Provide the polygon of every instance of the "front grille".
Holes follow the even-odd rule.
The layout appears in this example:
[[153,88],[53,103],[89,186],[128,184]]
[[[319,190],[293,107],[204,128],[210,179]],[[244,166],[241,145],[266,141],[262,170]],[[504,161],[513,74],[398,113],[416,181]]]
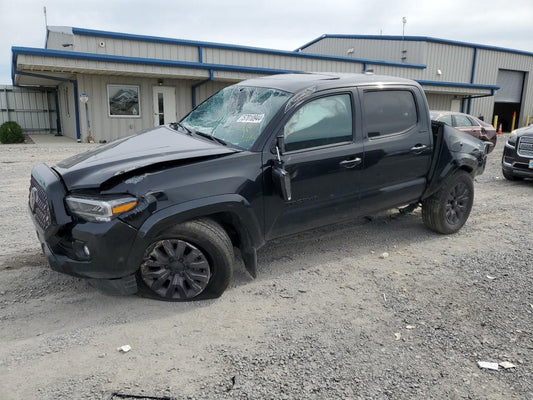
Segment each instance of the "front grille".
[[533,158],[533,136],[524,136],[519,139],[519,143],[517,148],[517,152],[519,156]]
[[50,226],[51,222],[51,218],[46,191],[44,190],[32,176],[30,186],[29,205],[33,215],[39,226],[44,230],[46,230]]

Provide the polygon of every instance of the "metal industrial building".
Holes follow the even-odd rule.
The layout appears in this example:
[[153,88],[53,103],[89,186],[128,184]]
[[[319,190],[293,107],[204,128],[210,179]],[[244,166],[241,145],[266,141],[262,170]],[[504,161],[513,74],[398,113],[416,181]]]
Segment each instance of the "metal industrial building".
[[45,49],[12,47],[12,77],[14,85],[57,90],[57,104],[59,111],[58,131],[77,140],[109,141],[157,125],[174,121],[185,115],[195,105],[221,88],[244,79],[270,74],[302,71],[367,72],[411,78],[422,84],[431,108],[463,110],[491,121],[493,114],[500,114],[500,120],[509,130],[512,113],[517,112],[519,126],[524,124],[528,114],[533,114],[533,88],[529,80],[529,73],[533,68],[533,53],[473,44],[421,37],[358,36],[324,35],[293,52],[232,45],[127,34],[66,27],[48,27]]

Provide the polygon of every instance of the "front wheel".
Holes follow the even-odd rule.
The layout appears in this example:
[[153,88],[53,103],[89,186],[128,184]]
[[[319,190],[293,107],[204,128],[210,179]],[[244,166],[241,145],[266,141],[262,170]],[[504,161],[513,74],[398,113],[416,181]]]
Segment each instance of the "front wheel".
[[422,202],[422,215],[424,223],[430,229],[440,233],[447,234],[455,233],[464,225],[468,218],[473,204],[474,194],[473,181],[470,175],[465,171],[460,170],[445,180],[440,190]]
[[167,301],[187,301],[219,297],[227,287],[232,275],[232,265],[234,257],[232,243],[223,228],[213,220],[205,218],[190,221],[177,225],[164,232],[153,242],[146,249],[137,277],[140,295]]

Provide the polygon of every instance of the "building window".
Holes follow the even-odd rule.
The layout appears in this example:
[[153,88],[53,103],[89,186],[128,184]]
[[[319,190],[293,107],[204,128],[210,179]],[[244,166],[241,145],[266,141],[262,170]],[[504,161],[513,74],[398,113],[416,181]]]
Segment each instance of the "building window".
[[139,86],[131,85],[107,85],[108,96],[109,116],[112,117],[126,117],[133,118],[140,117],[140,109]]

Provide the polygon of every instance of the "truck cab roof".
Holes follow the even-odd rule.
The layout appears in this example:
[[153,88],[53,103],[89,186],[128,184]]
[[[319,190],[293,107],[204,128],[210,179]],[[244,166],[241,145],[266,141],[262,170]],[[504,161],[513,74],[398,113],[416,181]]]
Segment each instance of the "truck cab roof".
[[408,79],[388,76],[370,74],[342,73],[326,73],[281,74],[250,79],[236,84],[242,86],[252,86],[273,88],[292,93],[296,93],[309,88],[313,88],[317,91],[331,88],[344,87],[349,87],[381,84],[386,85],[410,85],[419,86],[418,83]]

